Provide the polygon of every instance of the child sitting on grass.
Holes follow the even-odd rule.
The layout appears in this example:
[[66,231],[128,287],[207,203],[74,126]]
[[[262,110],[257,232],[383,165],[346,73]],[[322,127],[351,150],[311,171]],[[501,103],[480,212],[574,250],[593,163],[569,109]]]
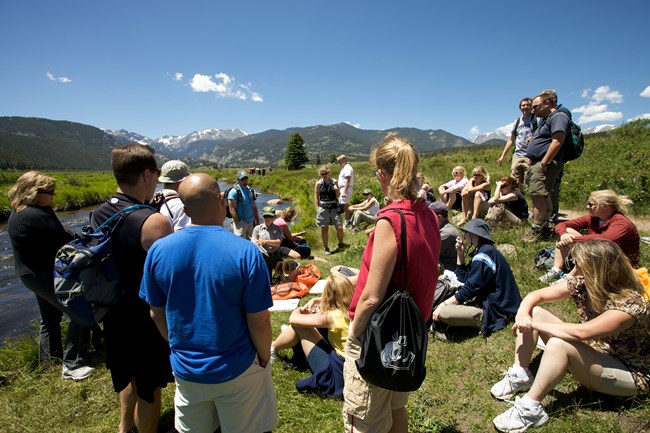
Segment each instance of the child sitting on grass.
[[[348,278],[338,273],[329,276],[324,287],[322,297],[312,299],[302,307],[293,311],[290,317],[290,326],[284,327],[281,333],[271,345],[271,362],[275,361],[277,350],[295,347],[299,342],[306,357],[312,376],[297,382],[296,386],[299,391],[308,391],[321,392],[325,395],[335,397],[342,397],[343,387],[343,375],[344,347],[348,336],[349,320],[347,312],[350,304],[354,287]],[[318,328],[327,329],[327,340],[323,337]]]

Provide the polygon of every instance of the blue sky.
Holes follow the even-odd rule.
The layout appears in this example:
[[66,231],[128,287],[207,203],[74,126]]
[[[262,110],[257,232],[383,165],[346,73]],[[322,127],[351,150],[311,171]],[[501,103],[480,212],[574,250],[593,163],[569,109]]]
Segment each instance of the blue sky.
[[557,90],[560,102],[571,109],[583,127],[622,123],[639,116],[650,117],[650,2],[645,0],[609,2],[604,0],[551,2],[402,0],[398,1],[334,0],[176,1],[0,0],[0,116],[29,116],[80,122],[107,129],[124,129],[154,138],[166,135],[181,135],[208,128],[237,128],[250,132],[344,122],[366,129],[405,127],[442,129],[467,138],[510,125],[518,113],[517,101],[551,87]]

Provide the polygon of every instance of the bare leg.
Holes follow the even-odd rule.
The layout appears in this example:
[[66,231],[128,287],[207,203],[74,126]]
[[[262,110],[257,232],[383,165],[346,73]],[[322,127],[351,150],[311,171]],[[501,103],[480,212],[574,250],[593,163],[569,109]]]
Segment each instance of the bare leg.
[[479,216],[479,212],[482,201],[481,192],[477,191],[474,196],[473,209],[473,210],[472,218],[478,218]]
[[533,223],[540,226],[543,224],[546,213],[546,207],[547,197],[536,195],[531,196],[533,208]]
[[272,343],[272,349],[279,350],[294,347],[299,341],[299,337],[295,330],[292,326],[288,326],[285,330],[281,332],[279,336]]
[[462,196],[461,209],[461,217],[458,222],[458,225],[461,225],[465,223],[470,206],[470,200],[469,195],[464,195]]
[[139,433],[156,433],[158,429],[158,425],[160,416],[161,400],[161,389],[157,387],[154,393],[154,403],[149,403],[139,398],[138,399],[136,407],[136,416],[135,421]]
[[303,351],[306,357],[308,356],[313,347],[320,342],[323,338],[322,336],[316,328],[295,328],[300,340]]
[[326,249],[328,249],[328,232],[329,226],[323,226],[325,227],[321,227],[321,231],[323,246]]
[[[533,352],[536,346],[538,336],[540,336],[545,343],[548,339],[548,335],[534,331],[532,332],[523,332],[517,331],[514,364],[520,366],[525,369],[529,368]],[[540,307],[534,307],[532,316],[536,320],[547,322],[561,322],[561,320],[546,310]]]
[[446,203],[449,209],[453,209],[452,208],[454,205],[457,197],[455,193],[444,194],[445,199],[442,201],[448,200]]
[[349,203],[346,203],[342,205],[344,210],[345,219],[346,221],[350,221],[352,212],[353,211],[349,210]]
[[392,410],[392,425],[388,433],[408,433],[408,416],[405,407],[403,407],[398,409]]
[[561,248],[557,247],[555,247],[554,254],[554,262],[553,267],[560,270],[563,270],[566,257],[568,252],[568,248],[566,247]]
[[343,226],[341,225],[337,225],[336,228],[338,242],[339,244],[343,243],[344,235]]
[[118,430],[119,433],[125,433],[132,429],[135,425],[135,413],[137,398],[134,381],[133,379],[130,384],[123,390],[119,393],[120,409],[120,422]]

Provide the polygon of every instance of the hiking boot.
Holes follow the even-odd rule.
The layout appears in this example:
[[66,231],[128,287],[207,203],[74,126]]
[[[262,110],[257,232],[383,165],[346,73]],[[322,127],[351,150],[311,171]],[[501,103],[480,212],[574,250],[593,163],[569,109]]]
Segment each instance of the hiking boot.
[[536,242],[540,240],[541,240],[541,228],[539,227],[531,227],[530,231],[525,234],[523,238],[524,241],[529,243]]
[[550,285],[562,279],[565,274],[561,271],[559,271],[555,269],[550,269],[549,271],[538,279],[541,283],[549,284]]
[[539,427],[545,424],[549,421],[548,415],[540,404],[536,409],[530,409],[523,404],[520,398],[516,397],[512,407],[501,414],[494,418],[493,423],[495,429],[501,432],[510,432],[517,433],[524,432],[531,427]]
[[493,386],[490,391],[491,395],[498,400],[506,400],[513,397],[516,394],[530,389],[534,380],[534,377],[523,378],[519,377],[513,370],[511,366],[507,371],[503,373],[504,378]]
[[540,239],[545,240],[553,240],[556,236],[554,226],[550,225],[546,225],[541,228],[540,233]]
[[63,366],[62,373],[62,378],[71,380],[76,381],[81,381],[89,377],[95,370],[93,367],[87,366],[81,366],[73,369]]
[[342,249],[340,250],[350,247],[350,245],[346,243],[339,243],[338,245],[338,249]]

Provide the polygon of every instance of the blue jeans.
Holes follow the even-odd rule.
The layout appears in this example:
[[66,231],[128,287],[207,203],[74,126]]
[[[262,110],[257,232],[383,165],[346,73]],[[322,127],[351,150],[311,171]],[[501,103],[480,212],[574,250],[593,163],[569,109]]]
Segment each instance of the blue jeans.
[[39,364],[48,366],[51,358],[57,358],[62,359],[65,366],[71,369],[88,365],[90,361],[89,345],[90,347],[90,328],[82,326],[70,321],[65,340],[65,351],[63,348],[61,338],[61,329],[60,325],[64,310],[56,300],[54,292],[53,274],[40,273],[21,276],[20,278],[25,287],[34,292],[36,296],[41,316],[39,334]]

